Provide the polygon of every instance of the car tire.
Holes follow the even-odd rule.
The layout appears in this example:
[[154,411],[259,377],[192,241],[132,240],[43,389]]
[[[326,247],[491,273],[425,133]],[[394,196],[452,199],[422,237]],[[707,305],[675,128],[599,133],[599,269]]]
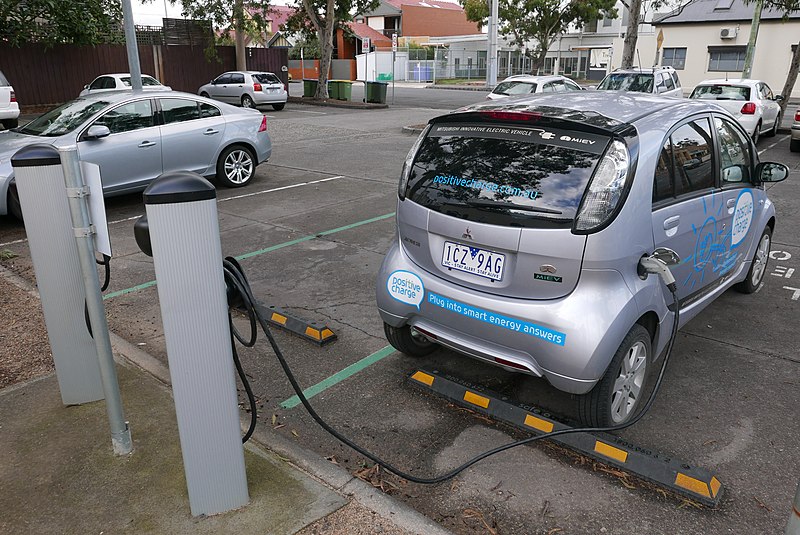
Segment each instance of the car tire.
[[272,104],[273,109],[277,111],[280,111],[284,109],[285,105],[285,103],[282,103],[278,104]]
[[246,94],[241,97],[241,103],[242,107],[247,108],[255,109],[255,104],[253,100],[249,95]]
[[242,145],[233,145],[224,149],[218,160],[216,178],[219,184],[232,188],[242,187],[248,184],[254,176],[257,163],[252,151],[248,148]]
[[762,233],[755,251],[750,268],[744,281],[737,284],[733,287],[738,291],[747,294],[752,294],[758,289],[762,282],[767,269],[770,252],[772,229],[767,226]]
[[643,403],[648,373],[648,366],[651,361],[651,341],[650,334],[642,325],[636,324],[628,332],[613,357],[604,375],[591,391],[578,397],[578,418],[585,427],[608,427],[625,423],[637,414]]
[[790,151],[793,152],[800,152],[800,139],[794,139],[790,141]]
[[18,126],[18,119],[16,118],[14,119],[8,119],[2,120],[2,124],[4,128],[8,130],[8,129],[15,128]]
[[781,115],[779,112],[774,123],[771,129],[767,134],[770,138],[776,136],[779,128],[780,127]]
[[9,187],[7,194],[7,212],[12,216],[19,220],[19,221],[23,221],[23,216],[20,202],[19,197],[17,190],[16,185],[12,183]]
[[752,136],[752,138],[754,145],[758,145],[757,144],[760,138],[761,133],[762,123],[759,121],[756,127]]
[[206,92],[202,92],[201,94],[200,92],[200,96],[206,98],[210,98],[208,93]]
[[391,346],[403,354],[415,357],[422,357],[428,355],[437,348],[436,344],[429,341],[421,335],[412,331],[408,325],[401,327],[392,327],[384,322],[384,329],[385,335]]

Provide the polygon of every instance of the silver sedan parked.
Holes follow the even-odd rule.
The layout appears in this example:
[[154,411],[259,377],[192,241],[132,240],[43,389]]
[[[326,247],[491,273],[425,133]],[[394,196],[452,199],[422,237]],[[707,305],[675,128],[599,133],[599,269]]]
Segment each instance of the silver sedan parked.
[[58,147],[77,145],[81,160],[99,165],[106,197],[142,190],[154,179],[166,171],[189,170],[210,178],[227,187],[241,187],[252,181],[256,166],[271,156],[272,145],[267,130],[266,117],[253,110],[238,108],[190,94],[170,91],[135,93],[129,91],[107,93],[80,98],[62,105],[21,127],[0,133],[0,215],[11,214],[21,219],[22,215],[10,160],[14,153],[24,146],[40,143],[48,143]]
[[283,110],[288,99],[288,91],[286,86],[274,73],[249,71],[234,71],[225,73],[199,88],[198,95],[249,108],[265,105],[271,105],[276,110]]

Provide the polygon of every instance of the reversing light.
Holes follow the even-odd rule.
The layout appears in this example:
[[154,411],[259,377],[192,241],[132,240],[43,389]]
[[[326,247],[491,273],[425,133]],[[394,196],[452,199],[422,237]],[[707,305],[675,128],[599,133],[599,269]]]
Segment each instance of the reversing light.
[[575,222],[575,230],[590,231],[606,223],[615,210],[623,194],[628,174],[630,158],[625,144],[618,140],[613,140],[597,167],[593,177],[590,181],[586,195]]
[[507,121],[531,121],[529,122],[538,121],[541,117],[541,113],[536,112],[510,111],[481,111],[480,115],[491,119]]
[[259,128],[258,132],[263,132],[267,131],[267,117],[264,115],[262,118],[261,124]]
[[263,91],[262,90],[262,85],[259,83],[254,83],[254,91],[259,92]]
[[755,114],[756,110],[756,104],[752,102],[746,102],[741,109],[741,114],[750,115],[751,115]]
[[430,128],[429,124],[422,131],[408,153],[405,160],[402,168],[400,180],[398,188],[398,195],[401,201],[405,199],[406,192],[413,162],[415,156]]
[[10,94],[10,102],[16,102],[15,92],[13,91],[11,91]]

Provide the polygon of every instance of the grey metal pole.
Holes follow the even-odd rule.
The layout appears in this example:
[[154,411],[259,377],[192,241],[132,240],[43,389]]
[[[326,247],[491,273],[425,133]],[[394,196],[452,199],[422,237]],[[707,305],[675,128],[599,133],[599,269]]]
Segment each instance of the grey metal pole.
[[131,86],[134,91],[142,91],[142,85],[141,69],[138,52],[131,0],[122,0],[123,14],[123,21],[130,75],[131,75]]
[[489,50],[487,78],[487,86],[494,87],[497,83],[497,50],[499,4],[498,0],[492,0],[491,5],[491,16],[489,30]]
[[94,230],[91,226],[86,198],[88,191],[83,180],[76,146],[58,148],[64,172],[64,178],[73,226],[86,294],[86,304],[92,328],[93,337],[98,356],[107,412],[111,429],[113,451],[117,455],[129,454],[133,449],[130,430],[124,417],[104,306],[97,273],[95,253],[93,239]]
[[785,535],[800,535],[800,483],[799,483],[792,506],[792,512],[791,510],[789,521],[786,528]]

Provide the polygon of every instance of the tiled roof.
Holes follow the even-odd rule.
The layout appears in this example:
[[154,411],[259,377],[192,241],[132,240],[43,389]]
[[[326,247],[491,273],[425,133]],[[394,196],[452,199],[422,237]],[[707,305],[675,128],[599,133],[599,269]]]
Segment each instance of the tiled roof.
[[[696,0],[669,14],[660,14],[655,16],[653,23],[657,25],[662,24],[716,22],[751,21],[755,7],[754,3],[746,4],[741,0]],[[761,16],[762,20],[773,20],[782,18],[783,13],[777,10],[765,7]],[[800,12],[789,13],[789,18],[800,18]]]
[[276,5],[270,5],[267,12],[267,19],[272,21],[272,31],[275,32],[283,29],[283,26],[291,15],[295,12],[295,7]]
[[456,10],[462,10],[462,7],[458,3],[439,0],[383,0],[387,3],[399,9],[404,5],[419,7],[425,7]]
[[363,23],[348,22],[347,25],[353,32],[358,37],[362,39],[365,38],[369,38],[373,43],[382,42],[387,42],[391,43],[391,38],[387,37],[382,33]]

